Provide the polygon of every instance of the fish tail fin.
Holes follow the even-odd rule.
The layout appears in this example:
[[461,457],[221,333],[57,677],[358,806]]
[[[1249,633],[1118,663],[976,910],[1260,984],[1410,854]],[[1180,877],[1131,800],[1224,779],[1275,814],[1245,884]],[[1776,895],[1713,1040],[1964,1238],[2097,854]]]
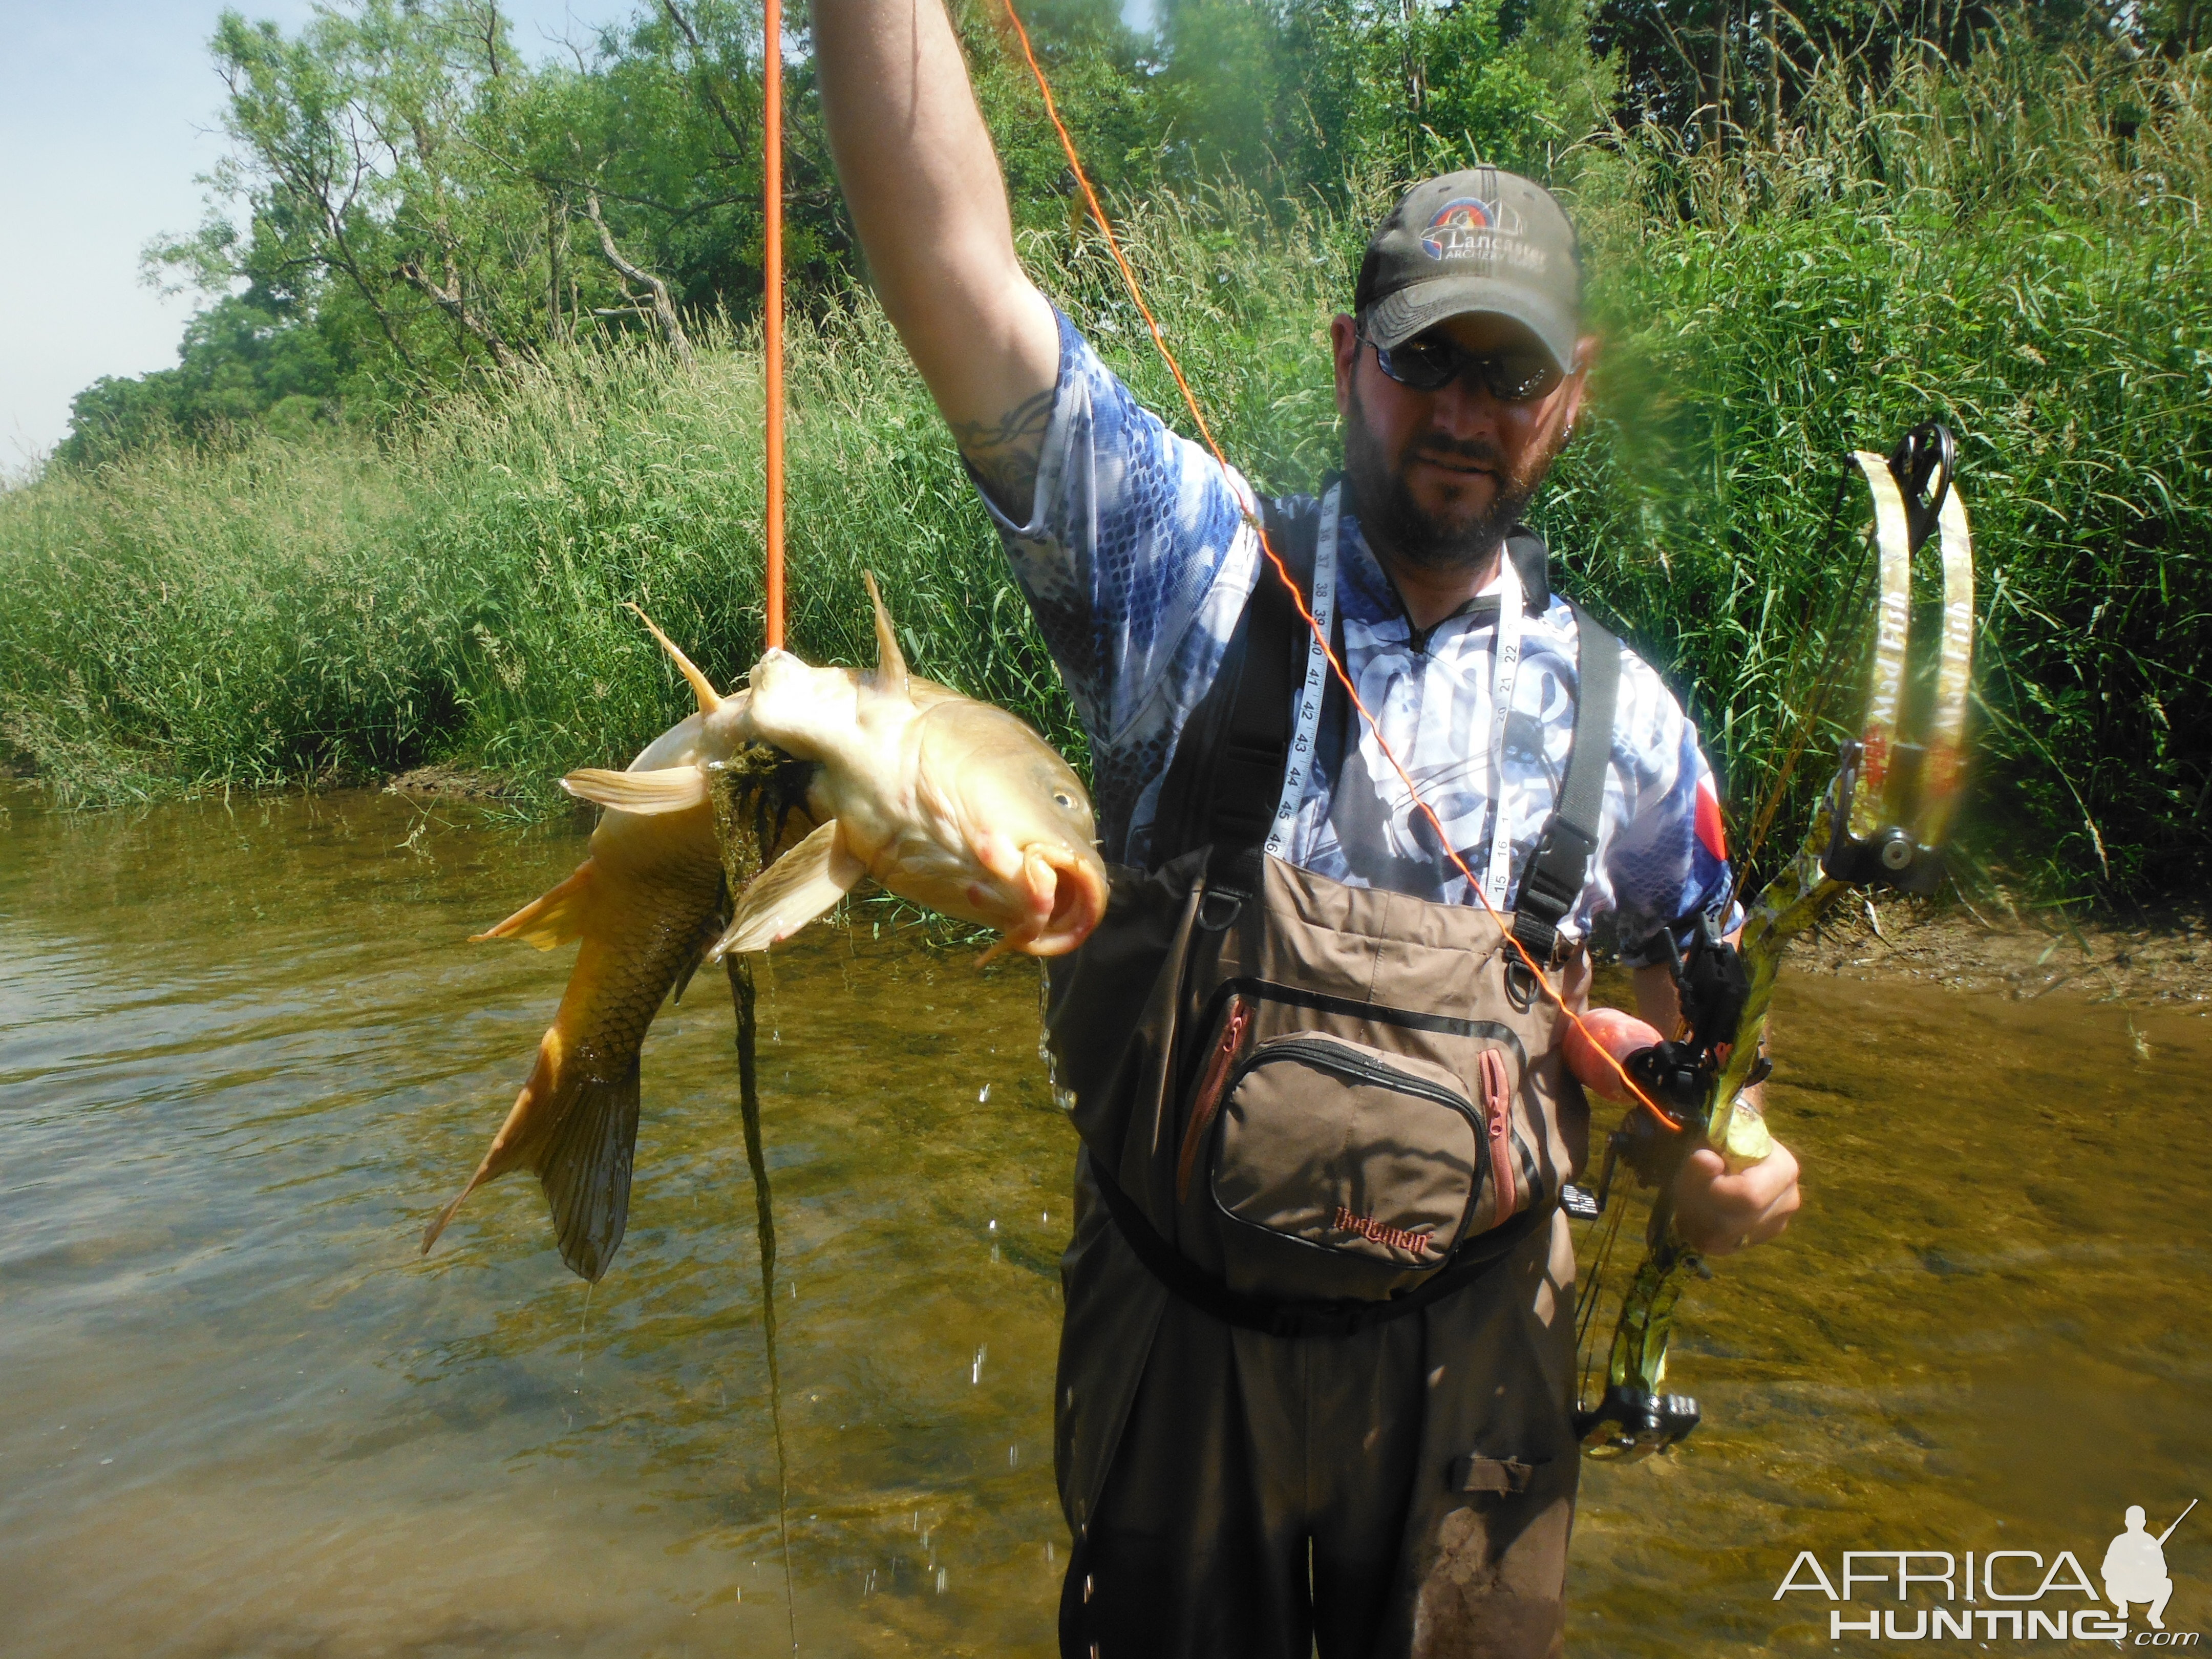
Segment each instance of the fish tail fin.
[[724,699],[706,677],[635,603],[625,601],[626,606],[635,613],[671,658],[694,692],[702,714],[711,715],[721,707]]
[[544,951],[579,938],[584,930],[596,884],[595,862],[587,859],[569,878],[484,933],[471,936],[471,942],[517,938]]
[[442,1209],[424,1231],[420,1253],[426,1256],[466,1200],[478,1188],[515,1166],[523,1158],[521,1141],[533,1119],[552,1104],[562,1087],[563,1062],[566,1048],[556,1027],[542,1038],[530,1073],[519,1091],[499,1132],[463,1188]]
[[439,1237],[465,1200],[482,1182],[483,1176],[480,1170],[459,1194],[451,1200],[426,1228],[421,1243],[420,1255],[427,1256]]
[[872,605],[878,658],[872,681],[878,689],[888,692],[903,693],[908,690],[908,670],[897,641],[893,623],[882,599],[873,572],[863,570],[863,577]]
[[593,1282],[604,1275],[625,1231],[639,1111],[639,1056],[634,1052],[611,1078],[592,1076],[576,1063],[584,1057],[568,1049],[557,1027],[544,1038],[531,1075],[520,1091],[508,1118],[465,1186],[425,1229],[421,1252],[426,1255],[466,1200],[481,1186],[518,1166],[527,1165],[538,1175],[549,1199],[562,1259],[574,1272]]
[[538,1171],[550,1205],[562,1260],[575,1273],[594,1283],[605,1273],[624,1236],[639,1116],[640,1073],[638,1058],[634,1054],[621,1073],[611,1079],[586,1079],[576,1088]]

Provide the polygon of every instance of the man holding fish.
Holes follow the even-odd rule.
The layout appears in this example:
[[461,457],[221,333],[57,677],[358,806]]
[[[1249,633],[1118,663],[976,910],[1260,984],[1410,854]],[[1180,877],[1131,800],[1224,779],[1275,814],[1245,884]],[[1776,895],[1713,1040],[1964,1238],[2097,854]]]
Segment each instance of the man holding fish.
[[[1080,948],[1053,958],[1053,1053],[1082,1139],[1057,1407],[1060,1488],[1076,1543],[1061,1605],[1061,1649],[1069,1656],[1540,1655],[1562,1650],[1565,1547],[1579,1461],[1573,1426],[1572,1253],[1558,1195],[1587,1157],[1588,1106],[1562,1064],[1565,1024],[1506,937],[1509,930],[1581,1004],[1594,927],[1620,940],[1650,1024],[1672,1031],[1678,1010],[1662,937],[1728,905],[1731,888],[1711,772],[1680,705],[1650,670],[1548,589],[1542,546],[1516,520],[1571,434],[1596,342],[1580,330],[1580,249],[1560,204],[1533,182],[1483,167],[1419,185],[1375,233],[1348,312],[1330,323],[1346,471],[1320,498],[1269,502],[1136,402],[1019,266],[1001,176],[940,0],[838,0],[815,9],[815,41],[835,160],[876,288],[965,454],[1091,736],[1111,903]],[[1783,1148],[1739,1175],[1699,1150],[1675,1188],[1684,1234],[1709,1255],[1776,1237],[1798,1206],[1796,1161]],[[1334,680],[1314,633],[1329,636],[1360,706]],[[1261,543],[1260,526],[1301,590],[1297,607]]]
[[[1419,184],[1374,234],[1349,311],[1331,322],[1346,471],[1316,498],[1270,501],[1141,407],[1019,268],[1001,178],[940,0],[837,0],[817,9],[816,44],[834,155],[878,291],[955,433],[1087,727],[1099,799],[1019,720],[908,673],[879,600],[875,669],[816,668],[774,649],[726,696],[662,638],[700,705],[622,771],[579,771],[567,787],[606,809],[584,866],[487,935],[582,948],[534,1067],[470,1182],[427,1230],[426,1251],[471,1190],[517,1167],[540,1176],[566,1262],[597,1279],[623,1235],[645,1029],[703,957],[765,948],[829,909],[862,878],[1003,932],[1003,945],[1049,960],[1054,1073],[1081,1139],[1056,1409],[1057,1474],[1075,1545],[1061,1601],[1062,1651],[1079,1656],[1544,1655],[1562,1650],[1565,1549],[1577,1480],[1572,1249],[1559,1203],[1589,1155],[1584,1081],[1612,1093],[1619,1056],[1656,1036],[1624,1015],[1577,1029],[1594,928],[1620,940],[1651,1025],[1677,1024],[1668,939],[1734,921],[1717,797],[1692,726],[1653,672],[1549,586],[1544,545],[1516,521],[1572,431],[1595,340],[1579,332],[1580,255],[1565,211],[1529,180],[1483,167]],[[1674,1186],[1682,1234],[1715,1255],[1778,1235],[1798,1205],[1796,1164],[1783,1148],[1736,1174],[1700,1149]],[[755,832],[765,872],[730,866],[715,793],[741,774],[781,779]]]

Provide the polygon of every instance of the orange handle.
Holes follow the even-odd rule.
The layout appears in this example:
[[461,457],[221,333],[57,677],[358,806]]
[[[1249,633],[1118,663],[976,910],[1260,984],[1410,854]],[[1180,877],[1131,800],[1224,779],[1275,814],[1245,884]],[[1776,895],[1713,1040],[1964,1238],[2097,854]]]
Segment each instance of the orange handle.
[[1661,1042],[1661,1034],[1646,1022],[1617,1009],[1594,1006],[1571,1026],[1565,1037],[1565,1060],[1571,1073],[1587,1088],[1606,1098],[1626,1102],[1632,1097],[1624,1065],[1631,1054]]
[[765,580],[765,645],[770,648],[781,648],[785,640],[783,323],[781,0],[765,0],[763,83],[764,260],[765,447],[766,496],[764,523]]

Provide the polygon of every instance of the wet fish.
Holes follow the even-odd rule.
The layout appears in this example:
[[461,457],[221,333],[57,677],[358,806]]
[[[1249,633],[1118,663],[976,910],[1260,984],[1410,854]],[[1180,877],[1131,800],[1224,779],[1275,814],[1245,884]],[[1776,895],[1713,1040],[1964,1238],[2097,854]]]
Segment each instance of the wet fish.
[[[909,673],[871,575],[879,659],[873,672],[811,666],[788,653],[771,650],[752,669],[748,689],[725,696],[641,611],[639,615],[691,685],[700,709],[653,741],[624,771],[582,769],[562,780],[569,793],[605,808],[586,861],[568,879],[476,939],[519,939],[544,950],[580,940],[576,966],[527,1080],[471,1180],[425,1231],[425,1254],[471,1192],[511,1169],[530,1168],[544,1185],[564,1262],[588,1280],[602,1276],[624,1233],[638,1113],[640,1047],[662,1002],[706,959],[769,947],[828,911],[866,875],[907,899],[1002,932],[994,948],[1047,957],[1076,948],[1103,915],[1108,887],[1090,798],[1067,763],[1018,717]],[[812,767],[799,818],[810,830],[748,884],[730,913],[713,816],[713,771],[761,743]]]

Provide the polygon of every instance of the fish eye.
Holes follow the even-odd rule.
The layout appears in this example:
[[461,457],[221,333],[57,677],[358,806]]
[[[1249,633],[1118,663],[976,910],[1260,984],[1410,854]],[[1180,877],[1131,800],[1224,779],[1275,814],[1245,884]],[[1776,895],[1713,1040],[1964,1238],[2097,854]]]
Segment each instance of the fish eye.
[[1070,796],[1064,792],[1054,792],[1053,799],[1056,805],[1065,809],[1073,809],[1075,803]]

